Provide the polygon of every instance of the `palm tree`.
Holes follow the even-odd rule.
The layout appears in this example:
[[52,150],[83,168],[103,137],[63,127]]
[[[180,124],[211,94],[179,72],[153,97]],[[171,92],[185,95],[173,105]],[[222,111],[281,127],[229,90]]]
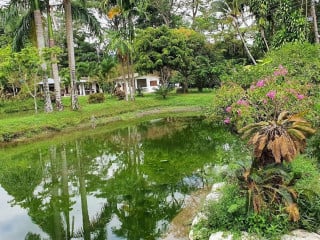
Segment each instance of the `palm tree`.
[[254,147],[253,154],[254,159],[250,168],[243,166],[238,177],[243,188],[247,191],[248,199],[248,207],[259,213],[264,208],[268,208],[268,211],[278,211],[277,205],[284,204],[286,212],[288,213],[290,220],[295,222],[299,220],[300,216],[296,200],[298,196],[294,188],[295,181],[301,177],[289,174],[290,170],[286,166],[282,164],[284,161],[291,162],[295,156],[303,151],[306,145],[306,137],[311,134],[315,134],[315,130],[311,128],[311,124],[299,115],[290,115],[288,111],[283,111],[278,115],[277,119],[250,124],[238,131],[242,133],[244,138],[251,136],[248,143]]
[[284,161],[291,162],[297,154],[301,153],[305,149],[307,136],[315,133],[315,130],[311,128],[311,124],[299,115],[289,115],[289,112],[283,111],[278,116],[277,120],[259,122],[259,123],[250,124],[238,131],[243,134],[244,139],[245,138],[251,135],[249,142],[255,148],[253,153],[254,157],[253,167],[264,167],[269,164],[277,163],[280,164]]
[[63,0],[63,5],[65,13],[66,37],[67,39],[68,59],[69,67],[70,74],[71,92],[71,106],[72,110],[78,110],[80,106],[79,106],[77,89],[76,78],[75,60],[74,47],[73,29],[72,24],[72,14],[71,1],[69,0]]
[[[122,74],[124,82],[129,86],[130,100],[134,100],[135,91],[135,87],[133,64],[133,51],[134,25],[133,18],[140,13],[146,8],[146,4],[142,1],[124,1],[120,0],[112,1],[105,0],[104,2],[108,9],[108,14],[109,19],[113,20],[114,25],[113,28],[114,32],[111,32],[110,37],[111,39],[109,48],[116,51],[119,60],[121,64],[122,70]],[[127,76],[129,81],[126,80],[124,75],[125,73],[125,67],[127,70]],[[126,93],[126,100],[128,100],[128,97]]]
[[[112,51],[116,51],[117,57],[121,65],[121,71],[122,79],[126,86],[125,93],[125,97],[127,101],[128,99],[127,90],[129,75],[128,67],[129,63],[128,64],[129,58],[129,54],[132,50],[132,46],[129,41],[128,41],[123,37],[119,31],[109,31],[110,44],[109,44],[108,48]],[[127,75],[126,72],[126,66],[127,68]]]
[[[39,52],[40,58],[42,58],[42,52],[45,47],[45,43],[43,26],[42,17],[40,9],[40,5],[39,0],[33,0],[34,8],[34,12],[33,10],[34,15],[34,19],[36,30],[37,45]],[[46,63],[43,58],[42,61],[41,66],[43,73],[43,83],[45,102],[45,112],[52,112],[53,110],[49,90],[48,77],[46,71],[47,73],[47,67]]]
[[[49,90],[47,71],[47,65],[43,57],[43,50],[45,47],[45,42],[43,26],[42,18],[40,8],[40,4],[39,0],[25,1],[11,0],[7,8],[5,19],[7,21],[12,17],[16,17],[15,14],[20,11],[25,11],[25,9],[29,9],[21,20],[15,32],[15,40],[19,39],[17,43],[21,43],[22,40],[26,33],[25,34],[24,30],[31,27],[31,22],[33,22],[35,26],[36,43],[42,63],[41,64],[42,71],[43,77],[43,84],[45,100],[45,112],[52,112],[53,110]],[[15,43],[13,46],[17,46]]]
[[226,20],[229,23],[231,23],[231,26],[235,29],[237,34],[240,38],[247,54],[250,59],[254,65],[257,65],[256,61],[250,51],[248,45],[244,36],[240,29],[240,23],[239,19],[241,18],[243,19],[242,13],[243,15],[243,13],[240,8],[240,0],[234,0],[230,1],[226,0],[217,0],[219,1],[214,1],[213,5],[216,7],[216,11],[222,13],[223,13],[222,18],[222,20]]
[[[80,20],[87,25],[90,32],[94,33],[95,36],[99,36],[101,27],[99,23],[92,13],[91,13],[85,8],[74,4],[69,0],[63,2],[63,6],[66,6],[66,10],[69,6],[69,2],[71,5],[68,14],[68,22],[70,17],[71,24],[67,27],[72,29],[68,30],[72,35],[72,39],[70,44],[70,48],[73,47],[72,19]],[[29,34],[33,29],[33,11],[26,11],[15,31],[15,35],[13,43],[13,49],[20,50],[23,46],[26,40],[29,39]],[[16,19],[17,11],[20,10],[27,9],[31,6],[30,1],[11,0],[10,4],[7,9],[8,11],[5,12],[5,19]],[[62,109],[61,98],[61,92],[58,93],[60,85],[58,87],[59,81],[59,75],[57,71],[57,67],[55,57],[53,54],[51,59],[52,65],[52,74],[55,81],[56,101],[57,108],[60,110]],[[39,6],[40,10],[45,7],[47,7],[48,27],[49,42],[51,46],[54,46],[53,31],[51,24],[50,5],[48,4],[48,0],[45,0],[47,4]],[[74,75],[73,82],[71,80],[71,84],[76,82],[75,76],[75,62],[69,62],[70,69],[74,69],[74,71],[69,70],[74,74],[70,74],[70,78]],[[74,107],[71,108],[75,109],[78,108],[77,94],[76,90],[76,86],[73,87],[76,95],[72,95],[74,102]],[[75,50],[71,50],[71,54],[70,55],[72,60],[72,53]]]
[[[63,110],[63,105],[61,99],[61,88],[60,84],[59,71],[57,61],[57,57],[55,53],[51,53],[51,59],[52,75],[54,80],[55,100],[56,105],[56,109],[60,111]],[[51,48],[55,47],[55,43],[53,30],[52,21],[51,11],[51,7],[49,3],[49,0],[46,1],[47,16],[48,30],[49,44],[49,48]]]
[[87,9],[82,7],[78,5],[72,5],[72,0],[63,0],[63,6],[65,13],[65,20],[67,40],[68,55],[69,69],[70,73],[71,91],[71,102],[72,106],[71,106],[73,110],[78,110],[80,106],[79,105],[77,94],[76,78],[75,57],[74,48],[73,25],[73,19],[81,20],[85,22],[91,32],[95,34],[95,36],[100,36],[100,31],[101,27],[100,24],[94,16]]

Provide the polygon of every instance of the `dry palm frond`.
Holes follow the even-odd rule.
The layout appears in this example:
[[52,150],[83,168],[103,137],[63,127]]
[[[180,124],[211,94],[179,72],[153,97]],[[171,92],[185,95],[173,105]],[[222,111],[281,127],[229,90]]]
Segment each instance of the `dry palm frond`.
[[292,124],[292,127],[291,128],[302,131],[303,133],[309,135],[307,134],[311,135],[315,133],[316,131],[315,129],[311,128],[311,126],[304,125],[297,123],[296,124]]
[[289,114],[289,112],[287,111],[282,111],[278,116],[277,121],[279,122],[283,120],[288,118]]
[[288,116],[288,120],[291,122],[304,122],[308,123],[307,122],[303,117],[300,116],[302,115],[296,114],[294,115]]
[[298,204],[293,203],[289,204],[286,208],[287,213],[288,212],[290,220],[295,221],[293,222],[297,222],[300,218],[300,215],[299,210],[297,206],[297,205]]
[[242,128],[238,131],[241,135],[242,133],[242,138],[244,139],[257,132],[260,131],[262,127],[269,125],[269,123],[267,122],[260,122],[258,123],[253,123],[246,126]]
[[287,130],[288,134],[294,139],[299,140],[297,141],[302,141],[306,139],[306,136],[303,134],[304,133],[294,128],[291,128]]
[[262,153],[266,146],[268,140],[268,136],[267,135],[263,135],[257,134],[257,139],[255,140],[254,147],[254,155],[256,158],[260,158]]
[[272,151],[272,153],[274,157],[276,163],[281,163],[281,153],[280,146],[282,145],[279,145],[279,138],[277,135],[274,140],[269,141],[268,146],[267,144],[267,149]]
[[282,158],[287,162],[291,162],[295,156],[296,156],[298,151],[297,150],[296,146],[293,140],[289,137],[283,135],[280,137],[281,139],[282,144],[280,149]]

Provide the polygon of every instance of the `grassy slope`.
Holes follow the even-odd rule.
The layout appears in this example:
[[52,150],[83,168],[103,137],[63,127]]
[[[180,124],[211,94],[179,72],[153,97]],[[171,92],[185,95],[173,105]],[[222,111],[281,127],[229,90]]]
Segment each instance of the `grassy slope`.
[[98,125],[102,125],[116,121],[131,121],[139,119],[144,120],[151,117],[155,117],[189,113],[198,114],[200,110],[209,106],[212,100],[212,91],[205,93],[173,94],[164,100],[154,95],[147,95],[144,97],[139,97],[133,102],[119,101],[115,98],[108,97],[104,103],[98,104],[87,104],[87,97],[79,97],[81,108],[79,111],[71,111],[68,106],[70,105],[70,98],[64,98],[65,111],[59,112],[54,112],[49,114],[43,113],[34,114],[32,112],[28,114],[2,114],[0,117],[0,142],[19,140],[24,140],[48,133],[64,131],[71,131],[77,128],[87,128],[92,126],[91,117],[94,116]]

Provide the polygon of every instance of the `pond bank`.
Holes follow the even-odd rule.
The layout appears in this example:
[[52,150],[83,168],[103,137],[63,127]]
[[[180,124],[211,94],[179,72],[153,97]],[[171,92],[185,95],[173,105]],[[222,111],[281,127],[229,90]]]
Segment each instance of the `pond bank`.
[[73,126],[62,126],[58,128],[48,127],[41,128],[37,128],[37,126],[33,129],[26,131],[25,132],[18,128],[15,133],[10,133],[10,138],[6,140],[5,136],[0,137],[0,147],[13,146],[22,143],[26,143],[31,142],[37,140],[41,140],[51,138],[58,136],[72,134],[78,134],[79,132],[88,131],[97,127],[109,125],[108,126],[111,130],[123,125],[130,124],[135,124],[139,122],[146,121],[150,120],[154,118],[171,117],[178,117],[199,116],[203,114],[202,108],[197,106],[181,106],[179,107],[160,107],[131,112],[125,112],[116,116],[101,116],[103,117],[88,116],[87,121],[85,121]]
[[207,186],[194,192],[186,199],[180,212],[171,222],[167,232],[162,238],[162,240],[188,240],[192,222],[200,210],[207,195],[211,189],[209,186]]

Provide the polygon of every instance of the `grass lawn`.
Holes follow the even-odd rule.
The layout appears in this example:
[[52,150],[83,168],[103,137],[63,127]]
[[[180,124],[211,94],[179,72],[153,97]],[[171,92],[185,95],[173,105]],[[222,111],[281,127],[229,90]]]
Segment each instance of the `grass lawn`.
[[63,99],[65,110],[60,112],[47,113],[41,112],[35,115],[34,111],[11,113],[0,113],[0,142],[4,143],[16,140],[28,139],[50,132],[55,132],[70,131],[75,128],[86,128],[91,127],[93,115],[97,124],[101,125],[116,121],[130,121],[138,119],[139,117],[140,121],[151,117],[168,116],[179,114],[196,114],[201,114],[201,109],[209,107],[212,101],[213,92],[207,92],[200,93],[176,94],[171,94],[165,99],[153,94],[147,94],[143,97],[137,97],[135,101],[119,101],[116,97],[106,96],[105,103],[93,104],[87,104],[87,96],[79,96],[79,101],[81,108],[79,111],[70,111],[70,97]]

